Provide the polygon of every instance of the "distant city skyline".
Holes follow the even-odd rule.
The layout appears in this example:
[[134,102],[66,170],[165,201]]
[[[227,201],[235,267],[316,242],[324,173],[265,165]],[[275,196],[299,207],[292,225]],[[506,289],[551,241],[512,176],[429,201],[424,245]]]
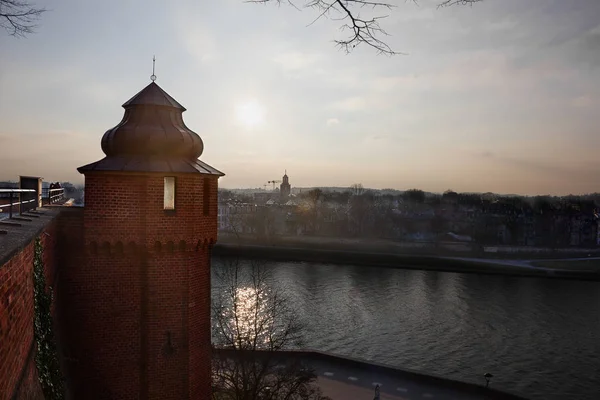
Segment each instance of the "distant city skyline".
[[348,55],[336,50],[331,41],[338,36],[339,21],[321,20],[307,28],[316,15],[314,10],[299,12],[292,7],[261,6],[237,0],[213,2],[181,1],[174,5],[155,0],[103,3],[57,0],[42,17],[36,33],[19,40],[1,32],[0,43],[4,55],[0,60],[0,180],[15,180],[20,175],[40,175],[49,180],[84,183],[76,168],[103,157],[99,142],[104,132],[120,122],[123,114],[122,104],[149,83],[155,54],[157,83],[185,107],[184,120],[204,141],[205,149],[201,159],[226,173],[219,183],[223,188],[260,187],[269,180],[280,179],[287,168],[292,186],[348,186],[359,182],[370,188],[421,189],[432,193],[444,191],[566,195],[600,191],[600,113],[600,3],[583,0],[488,0],[469,7],[436,8],[437,1],[399,2],[382,24],[390,34],[389,45],[407,55],[382,57],[363,47]]
[[[448,188],[444,190],[432,191],[424,190],[419,187],[393,188],[388,187],[382,188],[377,188],[366,186],[362,186],[365,191],[373,190],[374,191],[390,191],[403,192],[413,190],[421,190],[426,193],[442,195],[447,191],[453,191],[458,193],[487,195],[488,194],[502,196],[515,196],[526,197],[547,196],[559,197],[572,195],[575,196],[582,196],[600,193],[600,191],[596,192],[589,192],[577,194],[554,195],[546,193],[536,194],[530,195],[518,193],[504,193],[485,191],[457,191],[451,188]],[[296,194],[300,190],[322,189],[325,190],[350,191],[354,190],[349,186],[317,186],[313,185],[301,186],[291,186],[292,194]],[[219,186],[219,190],[242,191],[262,191],[273,192],[272,187],[267,186],[266,189],[262,186],[248,187],[227,187]],[[275,191],[279,191],[278,187]]]

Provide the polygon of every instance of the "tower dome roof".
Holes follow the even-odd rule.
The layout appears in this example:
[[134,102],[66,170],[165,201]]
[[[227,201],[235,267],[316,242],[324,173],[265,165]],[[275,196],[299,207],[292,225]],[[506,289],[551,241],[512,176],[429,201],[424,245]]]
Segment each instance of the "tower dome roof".
[[152,82],[121,106],[126,110],[120,124],[106,131],[101,140],[101,146],[106,157],[100,161],[78,168],[80,172],[97,170],[193,172],[224,174],[198,160],[204,149],[202,138],[185,125],[182,114],[186,109],[154,82]]
[[174,99],[153,81],[121,106],[125,108],[137,105],[159,105],[173,107],[180,109],[182,112],[187,110],[183,106]]
[[166,158],[174,158],[197,159],[203,152],[203,143],[200,137],[186,126],[183,120],[182,113],[186,109],[159,87],[156,83],[152,82],[124,104],[125,113],[121,122],[116,126],[108,130],[104,135],[101,142],[102,149],[107,156],[139,155]]

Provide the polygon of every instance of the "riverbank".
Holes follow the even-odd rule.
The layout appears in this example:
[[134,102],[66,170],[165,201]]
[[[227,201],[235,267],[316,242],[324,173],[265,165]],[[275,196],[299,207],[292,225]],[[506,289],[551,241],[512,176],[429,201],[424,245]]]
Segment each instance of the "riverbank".
[[487,257],[487,254],[464,251],[451,251],[441,248],[402,249],[398,244],[384,241],[363,243],[352,239],[332,241],[309,238],[280,239],[267,244],[244,238],[221,235],[212,254],[219,256],[237,256],[247,258],[257,258],[275,261],[301,261],[319,263],[350,264],[394,268],[485,274],[498,274],[512,276],[538,277],[600,281],[600,261],[592,262],[596,258],[590,258],[588,263],[581,263],[581,258],[564,258],[557,260],[557,253],[551,253],[553,262],[548,261],[542,262],[540,258],[532,259],[525,258],[523,253],[518,259]]
[[[468,399],[481,399],[526,400],[520,396],[475,384],[463,382],[407,369],[402,369],[388,365],[370,362],[356,358],[342,356],[314,350],[283,350],[272,352],[257,350],[252,355],[258,359],[265,358],[284,365],[291,360],[302,362],[313,370],[318,377],[318,384],[326,395],[330,395],[334,399],[349,399],[356,398],[357,393],[365,394],[365,399],[371,398],[375,384],[381,387],[382,399],[432,398],[443,399],[457,398]],[[245,353],[234,350],[213,348],[213,357],[220,357],[233,360]],[[334,382],[343,382],[343,386],[331,384]]]

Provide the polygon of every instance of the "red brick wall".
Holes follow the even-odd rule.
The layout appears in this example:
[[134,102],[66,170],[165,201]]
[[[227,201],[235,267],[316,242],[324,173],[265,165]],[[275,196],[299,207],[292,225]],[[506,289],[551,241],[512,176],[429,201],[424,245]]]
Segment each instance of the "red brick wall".
[[[34,316],[33,273],[34,246],[35,237],[30,243],[0,268],[0,399],[8,399],[15,395],[18,399],[35,398],[41,394],[33,357],[34,342],[33,321]],[[44,262],[46,269],[46,281],[48,285],[53,286],[56,269],[56,219],[43,231],[49,235],[40,234],[44,251]]]
[[[61,263],[60,310],[65,348],[68,358],[68,377],[75,398],[104,399],[206,399],[210,398],[210,269],[209,247],[217,240],[217,177],[197,174],[176,174],[175,212],[163,210],[163,174],[128,174],[94,173],[86,176],[86,202],[82,224],[65,233],[63,248],[82,248],[84,252],[75,252]],[[203,179],[210,179],[210,211],[208,216],[203,216]]]
[[[95,173],[86,175],[85,194],[85,229],[86,245],[94,241],[100,246],[104,243],[128,243],[132,241],[139,245],[154,246],[157,241],[164,244],[170,240],[177,246],[181,240],[187,243],[191,241],[216,240],[217,228],[217,177],[197,174],[173,174],[176,178],[175,212],[166,212],[163,208],[163,182],[164,174],[108,174]],[[207,217],[203,212],[203,179],[210,179],[210,212]]]
[[31,356],[27,360],[26,367],[23,373],[22,379],[14,400],[44,400],[44,396],[38,379],[37,369],[34,358],[34,347],[32,347]]
[[188,282],[189,289],[189,322],[188,326],[189,334],[189,353],[190,399],[200,399],[209,398],[207,392],[210,392],[211,372],[211,314],[210,283],[210,247],[202,249],[200,254],[195,259],[196,264],[190,270],[190,278]]

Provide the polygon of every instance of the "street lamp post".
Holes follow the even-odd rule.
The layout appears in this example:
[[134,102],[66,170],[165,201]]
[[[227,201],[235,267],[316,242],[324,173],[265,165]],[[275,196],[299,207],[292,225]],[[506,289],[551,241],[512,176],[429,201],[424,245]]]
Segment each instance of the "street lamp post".
[[486,380],[486,388],[488,388],[491,378],[493,378],[493,375],[490,373],[486,373],[485,372],[484,377]]
[[380,386],[378,385],[376,385],[375,390],[375,395],[374,400],[380,400]]

